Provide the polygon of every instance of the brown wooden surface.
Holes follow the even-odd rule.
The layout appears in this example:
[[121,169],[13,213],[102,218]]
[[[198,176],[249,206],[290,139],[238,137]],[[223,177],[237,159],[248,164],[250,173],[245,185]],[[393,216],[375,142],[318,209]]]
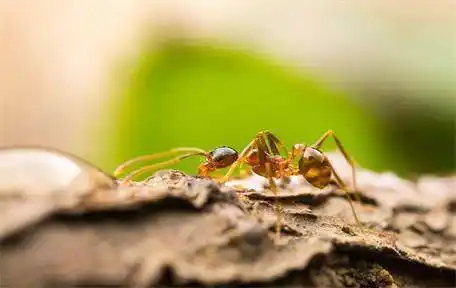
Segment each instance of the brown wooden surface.
[[[456,286],[456,194],[454,177],[424,177],[415,182],[403,180],[392,174],[378,174],[367,171],[359,172],[359,189],[362,193],[362,203],[356,203],[356,208],[365,227],[356,226],[343,193],[332,186],[322,190],[316,190],[301,182],[292,183],[279,191],[283,210],[281,239],[276,244],[273,240],[275,215],[273,211],[274,196],[262,188],[240,192],[230,187],[221,187],[209,180],[192,178],[177,171],[161,171],[144,183],[137,183],[133,186],[95,189],[88,196],[64,206],[43,197],[29,200],[11,197],[1,198],[0,220],[4,223],[0,228],[0,279],[2,287],[128,286],[136,287],[205,285],[274,286],[282,285],[330,287],[403,287],[413,285],[421,287]],[[254,177],[242,182],[246,188],[260,180]],[[17,225],[17,229],[1,229]]]

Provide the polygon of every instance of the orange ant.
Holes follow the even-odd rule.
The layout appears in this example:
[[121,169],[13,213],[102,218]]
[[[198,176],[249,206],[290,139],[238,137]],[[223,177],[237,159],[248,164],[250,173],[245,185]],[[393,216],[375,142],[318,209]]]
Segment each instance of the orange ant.
[[[248,165],[254,173],[267,178],[272,192],[277,195],[277,188],[274,178],[283,178],[292,176],[301,175],[312,185],[317,188],[322,189],[330,183],[332,175],[341,189],[345,192],[356,222],[360,224],[359,220],[345,184],[333,167],[328,158],[320,149],[323,143],[331,136],[334,140],[338,148],[352,168],[352,178],[355,192],[356,190],[356,179],[354,163],[333,131],[328,130],[314,145],[294,144],[290,153],[279,139],[269,131],[258,132],[256,136],[244,149],[239,155],[235,149],[224,146],[216,148],[210,152],[197,148],[177,148],[167,151],[138,157],[121,164],[114,172],[115,177],[119,176],[128,166],[138,162],[183,153],[183,154],[166,161],[142,167],[130,173],[122,181],[129,182],[133,177],[177,163],[186,158],[199,155],[205,157],[205,161],[199,165],[198,174],[203,177],[209,177],[211,173],[218,169],[230,167],[227,173],[219,182],[223,183],[228,181],[236,168],[244,163]],[[280,234],[280,205],[277,198],[275,207],[277,216],[276,227],[276,236]],[[281,156],[279,148],[284,151],[287,157]],[[297,167],[293,162],[297,159]]]

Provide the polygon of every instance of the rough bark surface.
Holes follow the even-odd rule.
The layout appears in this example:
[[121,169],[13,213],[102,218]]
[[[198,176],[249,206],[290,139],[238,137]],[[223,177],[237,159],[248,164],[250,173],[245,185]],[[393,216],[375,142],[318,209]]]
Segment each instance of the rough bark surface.
[[[279,196],[274,196],[263,185],[264,179],[257,177],[234,181],[222,187],[211,180],[192,177],[175,170],[157,172],[145,182],[122,185],[104,183],[76,201],[65,201],[43,196],[38,198],[4,197],[0,198],[0,258],[0,283],[2,287],[69,287],[87,285],[101,287],[211,286],[248,286],[363,287],[417,287],[456,286],[456,177],[426,177],[413,182],[401,179],[391,173],[381,174],[360,170],[358,174],[359,182],[360,202],[355,200],[355,207],[363,223],[362,228],[356,225],[343,192],[331,185],[323,190],[316,190],[297,178],[280,188]],[[274,204],[277,198],[282,206],[282,228],[280,241],[274,241]],[[342,173],[345,180],[349,180],[347,173]]]

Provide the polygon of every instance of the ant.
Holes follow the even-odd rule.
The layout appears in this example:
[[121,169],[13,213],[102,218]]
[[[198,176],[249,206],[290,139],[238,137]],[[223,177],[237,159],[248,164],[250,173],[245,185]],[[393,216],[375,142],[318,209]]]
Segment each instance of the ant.
[[[176,148],[163,152],[140,156],[122,164],[113,172],[116,178],[129,166],[137,162],[184,153],[169,160],[142,167],[128,174],[122,181],[129,182],[133,177],[177,163],[187,158],[198,155],[205,157],[205,161],[198,166],[198,174],[202,177],[210,177],[210,174],[216,170],[229,167],[227,174],[220,179],[219,183],[224,183],[229,180],[235,169],[242,164],[247,164],[254,173],[268,179],[270,189],[276,196],[278,192],[274,178],[280,179],[292,176],[301,175],[312,185],[317,188],[322,189],[329,185],[333,175],[337,184],[345,193],[355,219],[359,226],[360,222],[345,184],[333,167],[328,158],[320,149],[324,142],[331,136],[335,142],[337,147],[351,167],[353,184],[356,192],[356,178],[354,162],[348,154],[338,138],[332,130],[328,130],[313,145],[295,144],[289,153],[282,141],[269,131],[259,131],[256,136],[244,149],[239,155],[235,149],[225,146],[218,147],[209,152],[198,148]],[[276,226],[276,237],[280,236],[280,204],[276,198],[275,208],[277,217]],[[285,153],[286,157],[281,156],[279,148]]]

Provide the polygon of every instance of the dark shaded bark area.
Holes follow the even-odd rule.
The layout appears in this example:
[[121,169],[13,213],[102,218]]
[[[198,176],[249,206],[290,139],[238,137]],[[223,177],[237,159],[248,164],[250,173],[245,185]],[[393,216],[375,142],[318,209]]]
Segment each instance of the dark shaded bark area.
[[[331,185],[320,192],[297,180],[283,187],[277,197],[261,186],[258,178],[253,177],[222,187],[210,180],[191,177],[176,171],[161,171],[143,183],[135,183],[129,186],[108,185],[66,205],[42,197],[38,199],[2,199],[0,220],[10,225],[0,226],[0,279],[2,287],[69,287],[86,285],[99,287],[212,286],[218,287],[235,286],[378,287],[456,287],[456,194],[454,177],[424,178],[412,183],[390,174],[377,174],[363,170],[359,175],[360,202],[356,201],[355,206],[363,223],[362,228],[353,223],[353,216],[342,191]],[[280,200],[282,211],[282,227],[280,241],[274,241],[274,204],[276,199]],[[255,184],[258,189],[239,189],[239,183],[245,188]],[[15,209],[23,212],[11,213]],[[26,219],[18,220],[23,214]],[[10,229],[17,224],[17,229]]]

